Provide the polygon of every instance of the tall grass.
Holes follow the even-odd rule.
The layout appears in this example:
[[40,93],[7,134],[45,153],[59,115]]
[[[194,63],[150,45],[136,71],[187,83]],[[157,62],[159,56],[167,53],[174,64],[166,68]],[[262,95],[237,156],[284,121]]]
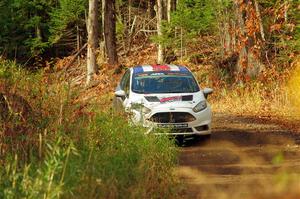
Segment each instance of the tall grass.
[[[295,99],[299,99],[293,93],[297,92],[297,87],[293,85],[293,92],[287,87],[285,82],[273,82],[269,84],[265,84],[258,80],[253,80],[244,86],[240,86],[219,88],[215,89],[217,93],[212,96],[211,101],[213,107],[216,112],[225,112],[235,114],[244,114],[264,116],[270,115],[278,117],[287,117],[296,116],[294,110],[297,109],[297,103]],[[294,80],[292,84],[295,84]]]
[[[9,111],[9,116],[0,120],[0,198],[145,198],[173,198],[177,196],[177,182],[173,170],[176,163],[176,149],[171,140],[164,136],[158,137],[144,134],[145,130],[140,127],[131,126],[123,117],[115,115],[109,112],[101,112],[99,104],[77,104],[78,91],[70,89],[69,85],[47,76],[41,72],[31,73],[19,68],[13,63],[1,60],[0,65],[0,93],[4,93],[8,102],[15,102],[14,98],[9,96],[22,96],[23,101],[15,104]],[[25,102],[28,106],[29,115],[17,107],[23,107]]]
[[290,97],[292,104],[293,104],[298,115],[299,117],[300,113],[300,59],[299,57],[297,61],[295,61],[295,68],[288,83],[287,88],[288,96]]

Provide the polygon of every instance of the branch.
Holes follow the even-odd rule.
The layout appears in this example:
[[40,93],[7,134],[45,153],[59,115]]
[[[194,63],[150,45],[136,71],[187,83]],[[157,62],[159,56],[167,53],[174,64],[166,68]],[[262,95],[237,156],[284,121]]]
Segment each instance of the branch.
[[72,58],[65,68],[66,71],[72,64],[73,64],[76,59],[82,52],[87,46],[87,43],[82,46],[82,47]]

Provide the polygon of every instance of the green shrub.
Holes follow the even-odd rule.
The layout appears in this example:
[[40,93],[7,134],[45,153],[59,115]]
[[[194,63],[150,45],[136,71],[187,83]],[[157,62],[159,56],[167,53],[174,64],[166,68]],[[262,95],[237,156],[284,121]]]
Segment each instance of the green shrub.
[[5,165],[0,170],[0,198],[38,198],[42,197],[51,198],[56,198],[60,195],[67,198],[145,198],[152,197],[157,198],[161,197],[166,198],[170,198],[176,195],[176,180],[172,169],[175,165],[176,161],[176,149],[170,140],[166,136],[158,137],[144,134],[144,129],[139,127],[132,127],[123,119],[118,117],[114,117],[106,113],[99,113],[86,129],[82,129],[80,133],[74,131],[72,135],[68,135],[64,133],[55,132],[55,135],[49,134],[42,139],[43,144],[42,153],[45,153],[45,157],[41,159],[33,159],[28,165],[18,161],[17,157],[9,159],[7,156]]
[[157,197],[161,196],[172,197],[172,188],[174,184],[174,178],[172,168],[175,164],[175,157],[176,151],[173,145],[168,138],[162,137],[146,136],[143,128],[130,126],[125,120],[119,117],[112,116],[106,113],[99,113],[87,128],[85,133],[80,135],[81,142],[78,140],[78,148],[85,149],[84,161],[86,165],[81,167],[79,176],[81,180],[76,187],[72,196],[80,198],[84,197],[91,198],[136,198]]
[[[63,83],[50,79],[45,83],[46,76],[41,73],[32,74],[21,69],[11,63],[1,63],[7,74],[0,77],[0,82],[7,82],[8,88],[14,88],[14,92],[23,97],[34,111],[38,113],[38,122],[31,126],[30,131],[23,132],[23,140],[12,138],[13,142],[9,142],[5,139],[8,123],[13,123],[10,117],[5,121],[4,128],[0,128],[0,198],[129,198],[172,198],[176,196],[177,183],[173,169],[176,164],[176,149],[172,140],[164,136],[145,135],[145,129],[141,127],[131,126],[123,117],[115,115],[109,112],[100,112],[99,105],[79,104],[76,100],[78,96],[76,92],[71,90],[69,86]],[[27,119],[17,128],[13,129],[15,134],[27,124]],[[12,90],[8,89],[5,94],[10,96]],[[13,148],[18,145],[22,147]]]

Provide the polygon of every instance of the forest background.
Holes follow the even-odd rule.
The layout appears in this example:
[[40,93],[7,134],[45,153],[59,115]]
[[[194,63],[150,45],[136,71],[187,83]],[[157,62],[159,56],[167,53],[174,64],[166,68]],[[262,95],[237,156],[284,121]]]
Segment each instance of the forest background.
[[0,7],[0,125],[0,197],[42,197],[46,198],[59,197],[105,197],[103,198],[163,196],[172,197],[177,194],[178,180],[171,170],[177,165],[177,151],[171,141],[135,133],[144,130],[130,127],[124,120],[124,116],[115,116],[110,109],[113,91],[120,77],[126,68],[142,64],[157,64],[170,63],[188,66],[196,75],[201,87],[213,87],[215,91],[210,100],[215,112],[228,112],[236,114],[248,114],[266,118],[277,118],[284,124],[296,129],[300,111],[300,68],[299,64],[300,36],[299,22],[300,18],[300,0],[127,0],[108,0],[104,1],[88,0],[0,0]]

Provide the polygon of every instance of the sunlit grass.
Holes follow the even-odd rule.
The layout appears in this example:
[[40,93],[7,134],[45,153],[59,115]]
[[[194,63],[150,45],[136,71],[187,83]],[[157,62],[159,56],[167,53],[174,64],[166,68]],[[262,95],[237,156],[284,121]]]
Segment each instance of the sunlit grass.
[[288,83],[282,82],[280,83],[274,82],[271,84],[267,85],[259,81],[255,80],[247,85],[242,87],[237,86],[230,88],[231,87],[217,88],[210,101],[215,112],[219,112],[232,113],[246,115],[244,114],[252,115],[256,115],[257,117],[264,116],[271,116],[291,118],[297,118],[300,114],[300,70],[296,69],[291,78],[286,82]]
[[295,62],[295,67],[294,71],[293,71],[289,81],[288,80],[288,84],[287,88],[289,98],[291,99],[292,105],[294,105],[295,109],[295,113],[299,114],[300,116],[300,58],[299,60]]

